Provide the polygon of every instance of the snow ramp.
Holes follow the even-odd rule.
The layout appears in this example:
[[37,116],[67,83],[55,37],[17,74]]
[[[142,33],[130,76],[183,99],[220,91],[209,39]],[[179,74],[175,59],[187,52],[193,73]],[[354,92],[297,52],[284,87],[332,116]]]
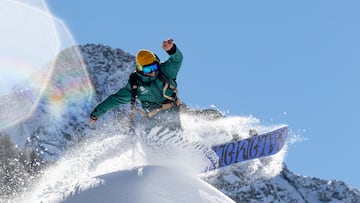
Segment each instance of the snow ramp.
[[68,203],[78,203],[101,202],[107,203],[114,202],[126,202],[130,203],[141,202],[153,203],[162,202],[177,202],[181,203],[186,202],[210,203],[208,202],[221,203],[234,202],[234,201],[204,181],[197,177],[189,176],[174,169],[157,166],[145,166],[130,170],[119,171],[96,177],[99,183],[85,190],[78,188],[67,199],[61,202]]

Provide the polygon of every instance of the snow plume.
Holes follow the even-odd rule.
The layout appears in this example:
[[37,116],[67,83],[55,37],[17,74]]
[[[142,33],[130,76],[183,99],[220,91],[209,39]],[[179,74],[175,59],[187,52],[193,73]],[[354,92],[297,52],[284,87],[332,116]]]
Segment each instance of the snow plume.
[[[0,95],[2,101],[0,105],[0,130],[10,127],[31,117],[38,106],[41,98],[45,96],[51,104],[48,110],[57,117],[60,118],[64,110],[65,99],[70,94],[64,95],[64,92],[79,96],[79,88],[88,90],[81,93],[91,94],[92,87],[88,79],[85,67],[81,62],[81,58],[79,52],[74,52],[73,57],[77,58],[78,63],[68,64],[63,64],[58,60],[54,60],[60,51],[75,44],[73,39],[67,28],[63,22],[52,15],[48,9],[44,0],[6,0],[1,2],[0,9],[0,43],[2,47],[0,51],[0,87],[1,85]],[[67,85],[60,87],[68,89],[51,89],[47,88],[50,82],[67,83]],[[84,76],[75,78],[68,76],[80,73]],[[56,79],[54,76],[54,69],[61,70],[56,73]],[[25,102],[23,98],[25,94],[27,98]],[[70,61],[74,62],[76,60],[72,59]],[[75,90],[76,94],[70,90]],[[74,73],[67,73],[70,71]]]
[[[172,132],[155,128],[149,133],[144,133],[140,128],[136,129],[135,134],[127,134],[126,121],[119,121],[115,124],[111,122],[107,122],[90,133],[93,135],[83,139],[81,144],[68,152],[58,161],[43,172],[41,179],[30,190],[14,200],[16,202],[61,202],[70,197],[69,201],[77,195],[110,184],[117,184],[116,187],[124,188],[123,193],[127,187],[117,185],[126,180],[132,186],[131,178],[140,179],[142,185],[147,185],[164,192],[169,192],[173,202],[178,202],[181,195],[181,200],[194,201],[183,197],[183,193],[191,188],[191,192],[204,190],[200,196],[195,196],[205,201],[207,196],[217,194],[216,189],[211,189],[212,193],[208,193],[211,187],[197,177],[210,162],[206,153],[211,145],[231,140],[235,134],[244,138],[248,136],[249,129],[255,128],[263,132],[279,126],[270,127],[260,126],[258,119],[251,117],[235,117],[212,119],[195,115],[183,114],[181,118],[184,130],[180,132]],[[208,181],[214,176],[221,176],[234,186],[241,184],[247,181],[263,178],[270,178],[280,173],[285,152],[284,150],[275,156],[247,162],[202,174],[200,177]],[[125,199],[125,197],[118,196],[119,200],[126,200],[130,202],[136,198],[146,199],[150,192],[145,190],[143,194],[132,190]],[[162,198],[162,192],[156,197],[152,193],[151,196],[158,200],[170,200]],[[230,202],[228,200],[214,198],[211,202]],[[108,178],[123,177],[116,183]],[[248,180],[240,179],[240,173],[244,175]],[[104,196],[103,202],[111,201]],[[174,189],[174,180],[179,186]],[[170,187],[164,190],[158,187]],[[178,193],[178,197],[171,196]],[[195,186],[203,189],[194,189]]]

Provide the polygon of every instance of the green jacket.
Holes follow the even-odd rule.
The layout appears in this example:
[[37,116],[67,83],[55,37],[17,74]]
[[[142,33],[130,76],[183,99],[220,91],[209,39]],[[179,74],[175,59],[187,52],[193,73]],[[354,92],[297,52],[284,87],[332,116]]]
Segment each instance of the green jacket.
[[[164,83],[159,79],[158,75],[160,70],[169,80],[171,84],[176,87],[177,86],[176,81],[177,74],[180,68],[183,58],[182,54],[175,44],[174,45],[171,50],[167,51],[170,56],[168,60],[160,64],[159,70],[154,77],[142,75],[141,73],[137,72],[138,76],[138,80],[137,97],[141,102],[143,109],[148,112],[161,107],[161,105],[167,101],[163,94]],[[95,109],[92,111],[91,116],[92,118],[96,118],[100,116],[110,109],[114,108],[120,104],[125,104],[131,101],[131,91],[130,79],[125,87],[124,85],[119,91],[105,99],[104,101],[97,105]],[[170,96],[174,96],[174,91],[169,88],[166,91],[166,95]]]

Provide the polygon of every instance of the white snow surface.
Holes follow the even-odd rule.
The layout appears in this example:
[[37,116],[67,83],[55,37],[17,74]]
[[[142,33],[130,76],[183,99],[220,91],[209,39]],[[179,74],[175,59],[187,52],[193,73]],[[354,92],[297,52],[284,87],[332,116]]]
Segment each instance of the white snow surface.
[[[29,202],[75,202],[80,203],[87,202],[234,202],[230,198],[209,184],[200,179],[199,175],[210,162],[205,156],[203,151],[195,148],[189,143],[198,142],[204,146],[229,140],[234,130],[232,126],[244,126],[244,129],[237,129],[239,134],[247,135],[245,126],[254,125],[258,121],[253,118],[232,117],[208,121],[193,116],[181,115],[184,127],[184,132],[180,133],[165,132],[166,136],[171,135],[155,142],[147,142],[159,133],[155,130],[148,135],[138,130],[134,136],[114,133],[117,126],[103,126],[99,128],[99,135],[83,140],[80,146],[68,152],[63,158],[50,168],[46,170],[39,181],[30,190],[11,201],[24,203]],[[277,172],[271,171],[271,177],[281,172],[281,164],[276,163]],[[175,142],[181,137],[189,141],[183,143]],[[205,137],[206,142],[199,142]],[[255,161],[253,167],[258,167]],[[214,133],[208,134],[209,129]],[[283,161],[283,155],[279,159]]]
[[176,170],[169,168],[157,166],[146,166],[131,170],[119,171],[103,175],[97,177],[98,184],[84,191],[77,187],[75,193],[62,202],[71,203],[106,202],[147,202],[151,203],[164,202],[215,202],[224,203],[233,201],[222,193],[208,184],[196,177],[187,175]]

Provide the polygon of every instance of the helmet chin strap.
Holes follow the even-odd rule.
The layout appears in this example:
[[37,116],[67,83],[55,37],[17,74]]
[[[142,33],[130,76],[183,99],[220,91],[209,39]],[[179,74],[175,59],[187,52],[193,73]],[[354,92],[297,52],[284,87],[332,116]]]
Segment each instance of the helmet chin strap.
[[148,74],[143,73],[145,74],[144,75],[152,77],[156,76],[156,72],[152,72]]

